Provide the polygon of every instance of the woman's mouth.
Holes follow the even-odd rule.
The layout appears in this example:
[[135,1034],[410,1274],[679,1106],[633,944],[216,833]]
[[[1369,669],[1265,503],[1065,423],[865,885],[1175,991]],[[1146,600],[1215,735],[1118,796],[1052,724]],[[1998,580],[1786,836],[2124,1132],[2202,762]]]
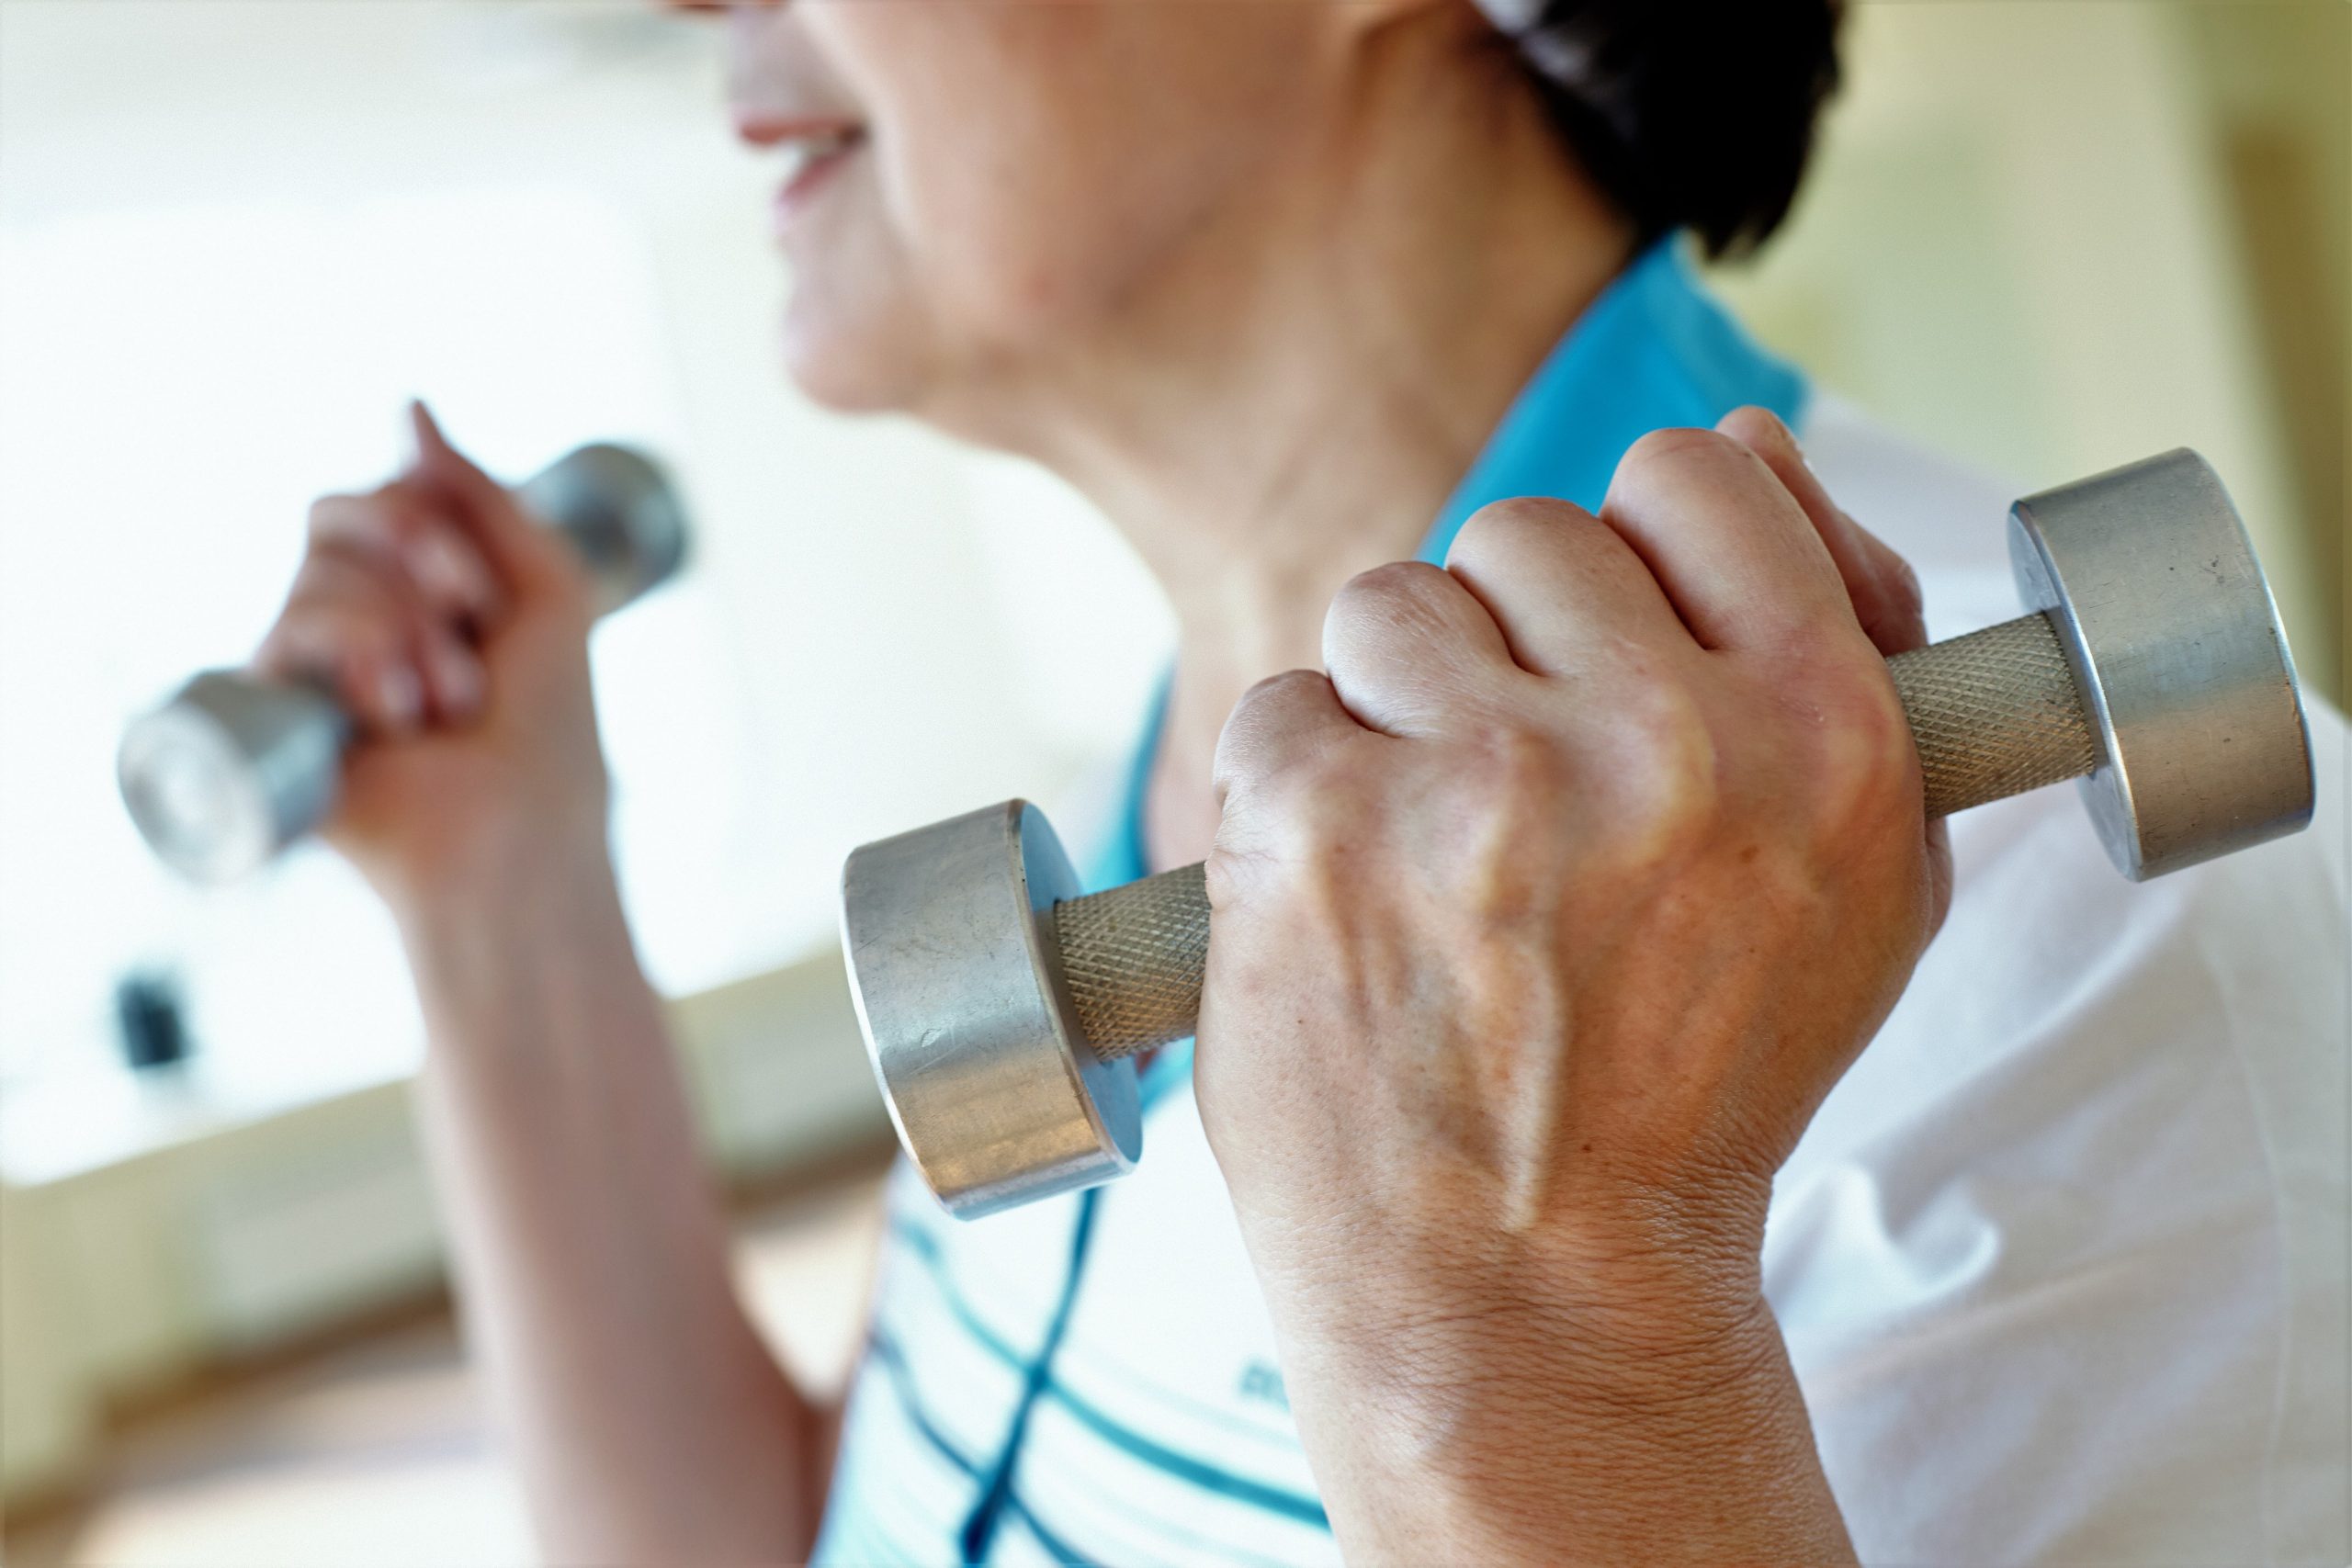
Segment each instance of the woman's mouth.
[[780,238],[808,209],[843,164],[866,141],[864,128],[854,125],[837,125],[798,131],[777,141],[786,158],[785,177],[776,193],[772,209],[773,226]]

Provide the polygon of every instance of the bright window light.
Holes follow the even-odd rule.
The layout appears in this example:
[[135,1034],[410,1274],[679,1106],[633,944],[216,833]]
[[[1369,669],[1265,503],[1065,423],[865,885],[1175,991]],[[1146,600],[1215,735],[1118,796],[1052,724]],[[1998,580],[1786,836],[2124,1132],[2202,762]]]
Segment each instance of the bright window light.
[[[401,458],[404,400],[427,396],[455,437],[496,472],[517,479],[585,438],[616,438],[673,449],[680,430],[657,290],[636,229],[604,199],[574,189],[502,189],[315,205],[223,205],[71,214],[0,228],[0,1085],[111,1068],[112,990],[127,970],[165,967],[183,980],[206,1084],[232,1100],[278,1100],[405,1070],[418,1047],[415,1010],[390,926],[365,887],[326,851],[305,846],[251,885],[203,894],[176,884],[149,858],[116,799],[111,760],[122,723],[199,667],[241,662],[272,619],[298,558],[310,500],[380,482]],[[654,979],[671,990],[707,985],[774,959],[720,887],[728,839],[743,821],[741,703],[691,574],[600,633],[599,675],[625,883]]]

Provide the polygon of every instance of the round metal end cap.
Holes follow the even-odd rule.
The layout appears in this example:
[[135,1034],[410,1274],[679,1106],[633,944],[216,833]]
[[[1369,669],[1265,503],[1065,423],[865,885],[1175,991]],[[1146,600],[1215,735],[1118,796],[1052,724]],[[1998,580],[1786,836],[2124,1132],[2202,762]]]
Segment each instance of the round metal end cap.
[[165,705],[129,725],[118,753],[118,779],[123,800],[135,825],[157,857],[189,880],[216,885],[233,881],[254,871],[322,815],[331,802],[345,721],[328,698],[307,688],[275,684],[232,671],[208,671],[194,678]]
[[526,481],[516,493],[526,508],[553,522],[575,545],[594,581],[600,614],[620,608],[677,574],[687,554],[689,531],[676,488],[663,466],[639,449],[615,444],[596,443],[578,447]]
[[967,1219],[1109,1179],[1131,1170],[1141,1150],[1140,1111],[1133,1061],[1101,1062],[1079,1043],[1047,925],[1054,905],[1081,891],[1067,857],[1041,811],[1015,800],[857,849],[843,873],[842,925],[854,1000],[881,1090],[902,1143],[933,1191],[951,1213]]
[[2102,743],[2104,762],[2079,784],[2106,850],[2124,874],[2140,881],[2301,829],[2310,821],[2315,790],[2310,746],[2290,654],[2271,596],[2240,519],[2217,475],[2199,455],[2183,448],[2018,501],[2010,515],[2010,553],[2020,591],[2030,606],[2050,612]]
[[272,815],[256,773],[228,731],[202,708],[177,703],[139,718],[127,728],[117,757],[120,795],[136,827],[158,859],[189,880],[211,884],[232,882],[263,863],[272,852]]

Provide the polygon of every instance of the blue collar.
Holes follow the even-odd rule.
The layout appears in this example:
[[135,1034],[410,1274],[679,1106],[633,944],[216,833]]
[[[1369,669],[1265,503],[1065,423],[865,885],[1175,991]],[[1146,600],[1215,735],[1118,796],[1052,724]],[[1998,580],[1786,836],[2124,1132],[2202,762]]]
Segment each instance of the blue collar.
[[[1579,317],[1525,387],[1439,515],[1419,555],[1438,565],[1469,516],[1497,500],[1532,495],[1566,499],[1597,512],[1623,453],[1640,436],[1661,427],[1711,426],[1736,406],[1762,404],[1794,426],[1809,394],[1802,374],[1758,346],[1699,285],[1672,236],[1637,255]],[[1119,827],[1089,870],[1088,886],[1102,889],[1146,875],[1142,806],[1168,696],[1165,682],[1152,704],[1128,775]],[[1160,1053],[1142,1087],[1147,1108],[1190,1073],[1190,1043]]]

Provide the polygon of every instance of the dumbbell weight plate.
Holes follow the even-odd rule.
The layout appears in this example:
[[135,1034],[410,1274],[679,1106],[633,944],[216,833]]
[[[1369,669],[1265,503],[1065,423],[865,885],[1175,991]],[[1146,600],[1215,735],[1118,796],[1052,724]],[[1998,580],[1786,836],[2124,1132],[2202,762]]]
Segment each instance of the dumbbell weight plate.
[[168,704],[127,727],[118,756],[118,778],[123,800],[135,825],[156,856],[190,881],[216,886],[244,875],[324,815],[332,801],[341,751],[352,733],[349,721],[334,697],[299,682],[266,682],[232,671],[211,671],[196,675]]
[[1073,1003],[1053,953],[1052,910],[1081,891],[1069,862],[1042,811],[1016,800],[860,848],[844,870],[843,944],[861,1027],[868,1042],[892,1043],[871,1056],[894,1126],[931,1187],[961,1215],[972,1218],[1057,1191],[1095,1184],[1131,1170],[1141,1151],[1140,1111],[1133,1061],[1098,1060],[1072,1033]]
[[2100,765],[2081,778],[2079,790],[2107,854],[2125,876],[2142,881],[2301,829],[2311,820],[2315,791],[2308,733],[2290,653],[2273,598],[2243,525],[2217,473],[2197,454],[2183,448],[2019,500],[2011,513],[2008,544],[2015,578],[2027,606],[2046,612],[2066,652],[2085,713],[2098,732]]

